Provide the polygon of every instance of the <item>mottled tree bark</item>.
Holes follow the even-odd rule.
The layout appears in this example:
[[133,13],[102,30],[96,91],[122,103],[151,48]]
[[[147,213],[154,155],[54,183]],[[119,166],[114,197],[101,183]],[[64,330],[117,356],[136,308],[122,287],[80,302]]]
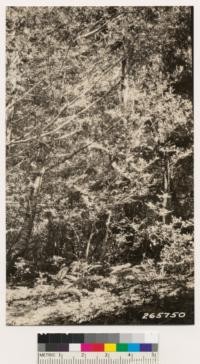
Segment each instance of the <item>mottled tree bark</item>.
[[8,260],[12,266],[18,257],[24,254],[25,250],[26,250],[30,239],[34,224],[34,220],[35,218],[39,192],[45,170],[43,166],[40,171],[36,172],[34,172],[34,176],[30,182],[28,190],[27,198],[26,202],[25,207],[24,221],[17,241],[11,248],[11,250],[8,259]]

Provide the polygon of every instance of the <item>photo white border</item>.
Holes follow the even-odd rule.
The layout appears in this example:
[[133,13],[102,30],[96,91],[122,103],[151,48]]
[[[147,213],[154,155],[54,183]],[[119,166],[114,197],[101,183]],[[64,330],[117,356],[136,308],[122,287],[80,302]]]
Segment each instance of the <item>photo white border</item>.
[[[135,332],[146,332],[151,331],[158,332],[160,337],[160,364],[197,364],[199,360],[200,316],[200,213],[200,126],[199,122],[200,116],[200,9],[200,0],[190,1],[186,0],[178,1],[135,0],[135,1],[126,0],[122,1],[98,1],[92,0],[88,1],[40,0],[31,1],[31,0],[11,1],[1,0],[0,9],[0,120],[0,215],[0,348],[0,361],[4,364],[37,364],[37,346],[36,348],[37,333],[44,332]],[[167,6],[194,6],[194,104],[195,134],[195,167],[194,171],[195,189],[195,296],[195,325],[191,326],[72,326],[6,327],[5,321],[6,313],[6,294],[5,251],[5,7],[8,6]]]

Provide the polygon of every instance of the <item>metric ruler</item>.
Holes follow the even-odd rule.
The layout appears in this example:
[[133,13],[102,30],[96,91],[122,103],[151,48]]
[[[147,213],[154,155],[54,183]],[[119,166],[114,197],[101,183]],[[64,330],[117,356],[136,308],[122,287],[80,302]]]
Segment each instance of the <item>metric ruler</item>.
[[158,351],[158,338],[156,334],[151,333],[141,334],[92,334],[42,334],[38,335],[38,364],[159,364]]

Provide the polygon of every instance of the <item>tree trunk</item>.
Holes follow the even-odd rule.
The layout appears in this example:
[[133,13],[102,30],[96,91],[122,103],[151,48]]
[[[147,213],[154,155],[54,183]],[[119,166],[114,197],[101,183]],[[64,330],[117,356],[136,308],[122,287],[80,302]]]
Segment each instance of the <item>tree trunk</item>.
[[23,254],[27,248],[30,239],[34,224],[34,221],[36,213],[37,203],[37,199],[45,170],[44,166],[39,172],[35,173],[34,174],[33,181],[30,182],[29,187],[25,209],[24,221],[17,241],[11,249],[10,256],[7,260],[12,264],[13,264],[19,256],[23,255]]
[[[163,205],[163,210],[167,212],[165,213],[167,214],[163,213],[163,223],[165,224],[169,224],[171,221],[171,215],[170,211],[171,207],[171,200],[170,181],[171,178],[170,173],[170,168],[168,155],[167,157],[165,154],[164,159],[164,186]],[[168,214],[167,211],[167,210],[169,210]]]
[[105,236],[102,242],[101,256],[100,261],[103,261],[104,259],[105,254],[107,249],[107,244],[109,232],[109,227],[111,219],[112,214],[111,211],[109,211],[106,223],[106,227]]
[[86,261],[88,262],[88,260],[90,249],[91,244],[92,240],[93,237],[95,233],[95,228],[94,230],[95,225],[95,221],[92,226],[91,231],[87,244],[85,256]]
[[122,60],[121,83],[121,95],[122,111],[126,111],[128,100],[128,86],[127,69],[127,60],[126,58]]

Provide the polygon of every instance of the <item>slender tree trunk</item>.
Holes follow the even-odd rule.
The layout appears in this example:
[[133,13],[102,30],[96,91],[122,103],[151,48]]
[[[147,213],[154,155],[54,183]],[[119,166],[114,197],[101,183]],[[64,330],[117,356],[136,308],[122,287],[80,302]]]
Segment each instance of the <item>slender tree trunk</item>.
[[106,227],[105,236],[102,243],[101,257],[100,260],[103,261],[107,248],[107,244],[109,233],[109,227],[111,219],[112,214],[111,211],[109,211],[106,223]]
[[126,58],[122,60],[121,78],[121,95],[122,111],[126,111],[128,100],[128,85],[127,68],[127,60]]
[[[165,153],[164,166],[164,186],[163,205],[163,210],[166,211],[171,209],[171,199],[170,182],[171,177],[170,174],[170,167],[168,155],[167,157]],[[171,221],[171,215],[169,210],[169,213],[163,213],[163,223],[165,224],[169,224]]]
[[92,226],[91,232],[88,240],[86,250],[85,256],[87,263],[88,261],[88,260],[90,249],[91,244],[92,240],[93,237],[95,233],[95,228],[94,230],[95,225],[95,221]]
[[35,176],[31,182],[30,181],[28,196],[27,194],[27,199],[25,208],[25,212],[23,225],[20,232],[18,240],[14,246],[12,247],[10,260],[11,264],[21,255],[24,253],[27,248],[30,239],[34,224],[34,221],[36,213],[37,203],[37,199],[42,181],[43,175],[45,171],[45,170],[44,166]]

